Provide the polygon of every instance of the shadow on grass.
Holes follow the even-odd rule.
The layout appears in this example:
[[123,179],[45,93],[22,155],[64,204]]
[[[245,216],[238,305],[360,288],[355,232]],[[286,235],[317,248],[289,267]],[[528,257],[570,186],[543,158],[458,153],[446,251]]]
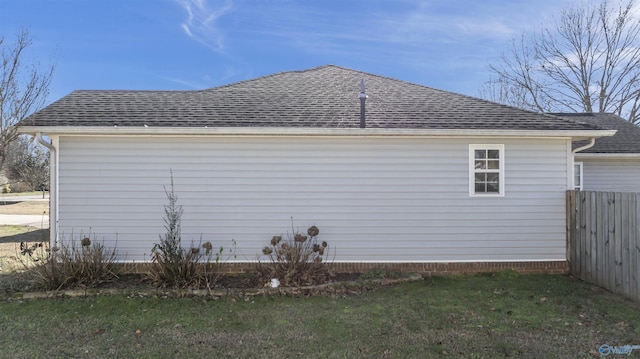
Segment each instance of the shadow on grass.
[[0,293],[23,292],[36,290],[37,289],[33,282],[34,281],[29,280],[33,277],[32,271],[34,270],[32,268],[24,270],[17,271],[13,271],[5,273],[0,273]]
[[15,200],[15,201],[10,199],[8,200],[5,198],[4,198],[0,200],[0,206],[3,206],[17,204],[24,202],[21,200]]
[[38,230],[1,237],[0,238],[0,243],[15,243],[26,242],[30,243],[35,242],[48,242],[49,238],[49,229],[38,229]]

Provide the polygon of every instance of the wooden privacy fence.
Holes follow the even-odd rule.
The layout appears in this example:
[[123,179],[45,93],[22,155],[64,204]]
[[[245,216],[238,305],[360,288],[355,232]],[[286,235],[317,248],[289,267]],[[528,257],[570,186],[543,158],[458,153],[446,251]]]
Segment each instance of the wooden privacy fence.
[[580,278],[636,300],[640,300],[640,230],[638,226],[640,222],[640,193],[576,191],[567,191],[567,250],[571,274]]

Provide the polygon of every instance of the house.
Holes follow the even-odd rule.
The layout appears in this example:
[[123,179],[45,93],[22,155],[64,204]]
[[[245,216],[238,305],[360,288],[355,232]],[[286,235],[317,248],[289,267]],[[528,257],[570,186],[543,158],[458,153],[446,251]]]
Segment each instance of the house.
[[575,188],[580,190],[597,191],[640,192],[640,127],[633,124],[614,114],[604,113],[592,113],[570,114],[563,113],[554,115],[598,126],[604,128],[617,131],[614,136],[600,138],[591,143],[576,143],[575,147],[584,146],[584,150],[577,151],[574,157],[575,165]]
[[[572,119],[532,112],[368,73],[330,65],[299,71],[285,72],[201,91],[75,91],[31,116],[20,131],[33,135],[52,149],[52,241],[56,242],[91,232],[97,239],[117,248],[128,260],[145,261],[163,229],[165,191],[174,175],[175,191],[184,210],[182,225],[183,241],[209,241],[227,247],[235,239],[238,262],[252,262],[271,237],[315,224],[320,230],[320,237],[334,249],[336,266],[345,269],[364,269],[386,263],[416,270],[481,270],[507,268],[537,271],[561,271],[566,269],[565,191],[573,187],[573,141],[614,135],[615,131]],[[52,140],[50,144],[42,140],[43,134]]]

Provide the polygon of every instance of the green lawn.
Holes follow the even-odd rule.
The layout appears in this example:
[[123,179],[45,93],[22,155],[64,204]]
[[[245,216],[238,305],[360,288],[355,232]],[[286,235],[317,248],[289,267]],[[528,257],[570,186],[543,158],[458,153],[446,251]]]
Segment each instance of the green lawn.
[[[0,356],[9,358],[118,358],[204,358],[215,357],[238,358],[423,358],[435,357],[474,358],[524,357],[537,358],[598,357],[599,345],[640,345],[640,305],[598,288],[565,276],[536,275],[524,276],[503,273],[495,276],[459,276],[432,278],[338,298],[328,297],[295,298],[277,296],[234,299],[204,300],[200,298],[128,298],[123,296],[0,302]],[[640,356],[640,350],[630,356]]]

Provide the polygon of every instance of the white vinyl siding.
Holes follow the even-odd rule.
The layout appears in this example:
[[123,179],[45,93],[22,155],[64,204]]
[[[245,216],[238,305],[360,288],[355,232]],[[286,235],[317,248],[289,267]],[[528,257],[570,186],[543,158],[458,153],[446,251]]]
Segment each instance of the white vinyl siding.
[[505,197],[469,197],[469,145],[474,139],[326,137],[60,137],[59,142],[59,233],[63,239],[89,232],[97,239],[118,247],[128,260],[149,260],[149,253],[163,231],[163,207],[167,202],[163,187],[170,185],[170,169],[174,177],[176,193],[184,210],[182,226],[184,242],[212,241],[215,245],[229,247],[233,239],[237,242],[237,261],[252,261],[272,236],[291,232],[291,216],[295,227],[304,230],[312,224],[320,228],[319,240],[326,240],[335,251],[335,261],[391,262],[565,260],[565,192],[567,188],[567,140],[494,140],[510,149],[505,154]]
[[621,160],[611,159],[599,160],[583,159],[583,189],[589,191],[607,191],[630,192],[640,192],[640,160]]

